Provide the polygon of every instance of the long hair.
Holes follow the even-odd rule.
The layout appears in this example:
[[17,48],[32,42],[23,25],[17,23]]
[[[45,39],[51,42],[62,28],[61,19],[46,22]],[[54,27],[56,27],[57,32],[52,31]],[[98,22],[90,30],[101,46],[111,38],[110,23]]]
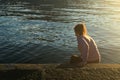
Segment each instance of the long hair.
[[76,35],[80,35],[78,36],[83,35],[87,35],[87,32],[86,25],[82,23],[83,24],[77,24],[74,28],[74,32],[75,30]]

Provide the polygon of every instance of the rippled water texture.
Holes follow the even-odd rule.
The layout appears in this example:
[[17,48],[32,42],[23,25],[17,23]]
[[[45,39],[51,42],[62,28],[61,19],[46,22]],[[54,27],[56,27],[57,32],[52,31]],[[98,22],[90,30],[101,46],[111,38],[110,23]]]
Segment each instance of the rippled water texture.
[[99,48],[100,52],[102,56],[102,63],[120,63],[120,58],[119,60],[120,54],[120,1],[118,0],[0,0],[0,63],[59,63],[69,61],[70,56],[73,54],[79,54],[78,50],[77,49],[77,44],[73,29],[74,25],[80,22],[85,22],[89,33],[95,40]]

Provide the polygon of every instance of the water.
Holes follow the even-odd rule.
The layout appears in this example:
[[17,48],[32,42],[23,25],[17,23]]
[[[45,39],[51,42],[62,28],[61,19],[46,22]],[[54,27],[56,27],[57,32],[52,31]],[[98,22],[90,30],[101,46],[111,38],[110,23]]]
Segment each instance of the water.
[[0,0],[0,63],[60,63],[64,62],[69,61],[70,56],[73,54],[79,54],[79,52],[77,49],[77,45],[76,38],[73,29],[76,23],[85,22],[89,33],[95,40],[102,56],[102,63],[120,63],[120,58],[119,60],[120,52],[120,32],[120,13],[120,1],[118,0],[54,0],[4,0]]

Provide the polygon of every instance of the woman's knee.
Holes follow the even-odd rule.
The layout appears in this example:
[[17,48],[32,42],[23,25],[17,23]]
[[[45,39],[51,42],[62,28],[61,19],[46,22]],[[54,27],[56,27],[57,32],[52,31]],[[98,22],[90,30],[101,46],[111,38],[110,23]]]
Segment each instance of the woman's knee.
[[72,55],[71,58],[78,58],[80,56],[76,55]]
[[77,63],[81,62],[81,60],[80,56],[76,55],[72,55],[70,61],[72,63]]

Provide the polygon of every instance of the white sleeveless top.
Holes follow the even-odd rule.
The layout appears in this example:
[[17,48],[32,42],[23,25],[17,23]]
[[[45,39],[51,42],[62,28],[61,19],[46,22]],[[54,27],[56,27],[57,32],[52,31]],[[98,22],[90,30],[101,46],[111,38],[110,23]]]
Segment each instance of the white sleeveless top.
[[86,37],[82,35],[83,36],[77,36],[78,46],[79,49],[81,53],[81,57],[83,61],[83,62],[87,62],[92,61],[99,60],[99,63],[101,61],[101,57],[98,49],[96,44],[94,40],[89,36]]

